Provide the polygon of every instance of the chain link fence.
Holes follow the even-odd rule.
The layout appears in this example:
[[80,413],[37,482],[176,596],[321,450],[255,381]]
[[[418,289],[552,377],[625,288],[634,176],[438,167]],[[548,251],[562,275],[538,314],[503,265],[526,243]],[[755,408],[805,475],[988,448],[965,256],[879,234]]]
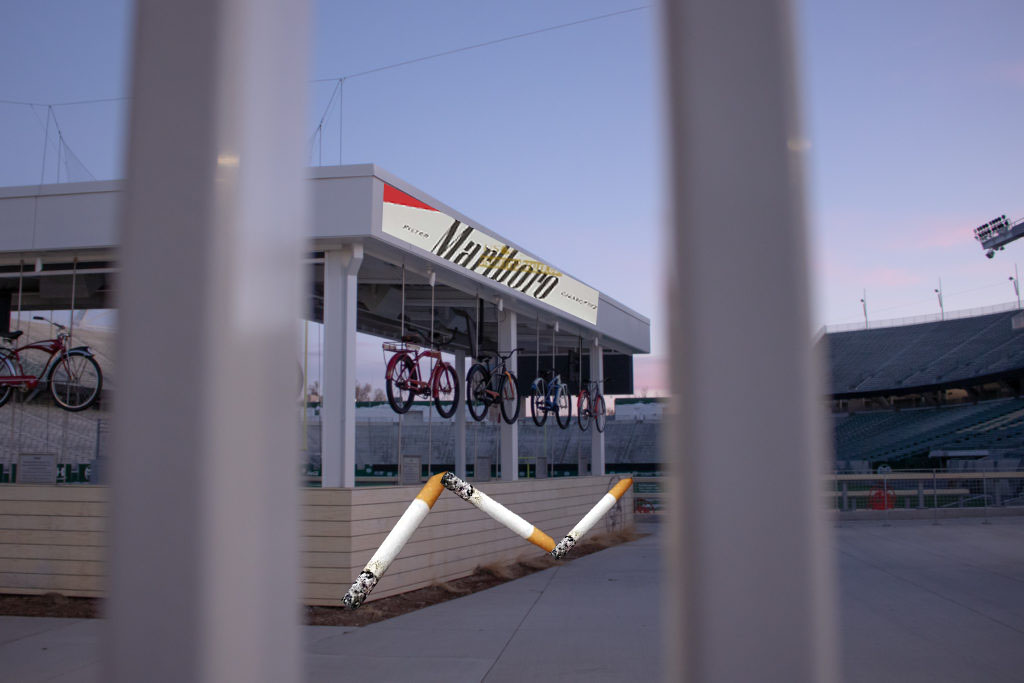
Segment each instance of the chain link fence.
[[0,410],[0,482],[16,482],[19,459],[27,455],[52,457],[56,467],[56,480],[60,483],[96,483],[96,461],[107,448],[108,419],[103,411],[89,410],[78,413],[69,412],[54,406],[48,396],[28,403],[20,403],[14,398]]
[[[456,438],[454,421],[410,412],[399,422],[388,420],[358,421],[356,425],[356,453],[357,483],[390,483],[396,478],[400,455],[415,455],[421,458],[425,474],[454,468]],[[520,457],[519,472],[520,477],[571,476],[589,472],[593,425],[585,432],[579,429],[574,418],[567,429],[560,429],[551,418],[540,428],[528,417],[520,417],[518,432]],[[654,470],[659,460],[657,422],[617,421],[609,418],[605,431],[605,457],[607,471],[630,472],[637,468]],[[499,459],[500,424],[489,419],[482,422],[468,420],[466,426],[466,462],[469,476],[474,476],[477,462],[491,462],[492,476],[496,476]],[[314,480],[319,476],[321,463],[321,424],[317,421],[309,421],[306,426],[304,443],[300,455],[307,478]]]
[[868,474],[838,473],[827,478],[829,507],[841,512],[905,510],[930,510],[937,513],[943,510],[972,508],[983,511],[1001,508],[1024,507],[1024,471],[985,471],[976,469],[968,471],[930,470],[902,470],[884,473]]

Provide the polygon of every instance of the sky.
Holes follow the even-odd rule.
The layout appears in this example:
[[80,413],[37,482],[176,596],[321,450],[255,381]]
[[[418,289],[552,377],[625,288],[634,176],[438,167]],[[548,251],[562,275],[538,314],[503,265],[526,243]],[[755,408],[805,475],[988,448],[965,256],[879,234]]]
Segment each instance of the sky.
[[[340,121],[335,80],[309,84],[310,163],[374,162],[652,319],[652,356],[636,360],[637,389],[664,390],[665,342],[663,279],[665,129],[657,11],[634,0],[483,2],[380,0],[369,4],[319,0],[313,14],[309,79],[335,79],[409,60],[612,13],[603,18],[344,80]],[[1017,47],[1024,9],[1020,2],[917,0],[847,2],[804,0],[794,3],[801,103],[808,148],[806,178],[815,326],[863,321],[861,299],[866,291],[870,319],[936,314],[940,279],[947,311],[1012,301],[1017,244],[988,261],[972,238],[970,229],[1000,214],[1024,217],[1020,164],[1024,147],[1017,122],[1024,107],[1024,58]],[[91,102],[47,108],[0,103],[0,186],[122,175],[123,142],[130,67],[131,4],[117,1],[0,2],[0,100],[43,103]],[[380,384],[380,351],[375,340],[360,337],[359,381]],[[83,167],[69,164],[57,144],[56,128]],[[43,168],[44,133],[50,127]]]

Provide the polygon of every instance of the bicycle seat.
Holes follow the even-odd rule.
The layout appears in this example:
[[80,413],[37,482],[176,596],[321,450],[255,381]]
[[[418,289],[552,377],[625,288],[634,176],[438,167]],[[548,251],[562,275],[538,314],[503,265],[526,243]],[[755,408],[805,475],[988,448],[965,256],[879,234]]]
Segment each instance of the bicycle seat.
[[13,341],[20,337],[24,332],[21,330],[13,330],[15,331],[4,332],[0,332],[0,338],[2,338],[9,341]]

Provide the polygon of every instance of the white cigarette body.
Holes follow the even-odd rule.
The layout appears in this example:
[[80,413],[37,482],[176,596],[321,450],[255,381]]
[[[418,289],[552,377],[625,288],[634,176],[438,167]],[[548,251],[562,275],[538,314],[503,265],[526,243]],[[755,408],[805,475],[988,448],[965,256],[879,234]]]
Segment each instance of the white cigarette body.
[[344,606],[353,609],[360,606],[429,512],[440,493],[444,490],[440,482],[442,474],[432,476],[401,517],[345,595],[342,600]]
[[616,503],[619,499],[632,485],[632,479],[628,478],[619,482],[607,493],[597,503],[580,521],[550,552],[553,557],[560,559],[566,555],[583,536],[591,530],[594,526]]
[[530,523],[467,482],[449,472],[444,474],[441,482],[443,486],[473,505],[518,535],[550,553],[556,546],[552,538]]

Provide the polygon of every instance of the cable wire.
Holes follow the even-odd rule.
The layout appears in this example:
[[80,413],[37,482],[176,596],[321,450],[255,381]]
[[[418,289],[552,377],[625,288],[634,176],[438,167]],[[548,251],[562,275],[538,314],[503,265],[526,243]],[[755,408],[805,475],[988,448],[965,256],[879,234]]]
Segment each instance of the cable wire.
[[539,34],[571,27],[649,9],[651,5],[642,5],[636,7],[581,19],[496,39],[415,58],[343,76],[339,76],[311,80],[310,83],[321,83],[354,78],[455,54],[498,44]]

